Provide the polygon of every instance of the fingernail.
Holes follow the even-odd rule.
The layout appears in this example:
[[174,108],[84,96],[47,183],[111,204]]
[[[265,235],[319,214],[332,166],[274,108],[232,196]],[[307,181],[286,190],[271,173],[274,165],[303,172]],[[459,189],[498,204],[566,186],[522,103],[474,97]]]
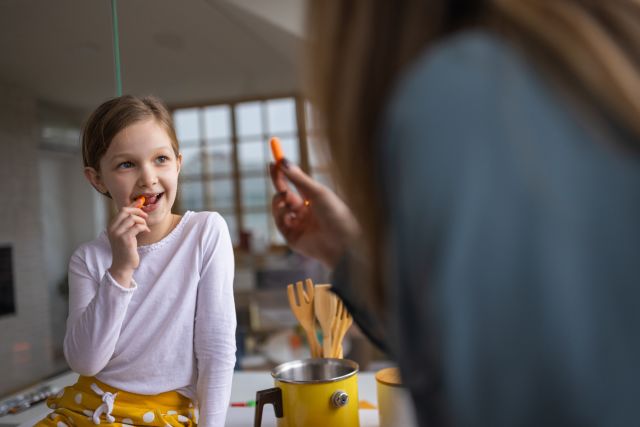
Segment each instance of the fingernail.
[[288,169],[290,165],[290,162],[286,159],[288,158],[282,158],[281,162],[279,163],[286,169]]

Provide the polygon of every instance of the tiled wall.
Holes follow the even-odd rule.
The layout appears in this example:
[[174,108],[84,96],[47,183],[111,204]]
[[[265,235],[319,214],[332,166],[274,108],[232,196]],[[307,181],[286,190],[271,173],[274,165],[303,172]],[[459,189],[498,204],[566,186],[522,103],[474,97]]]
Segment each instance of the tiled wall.
[[0,243],[13,245],[16,314],[0,317],[0,395],[31,383],[51,373],[51,344],[49,302],[49,292],[44,282],[43,255],[41,242],[42,228],[41,224],[38,164],[37,106],[34,98],[23,92],[0,84]]

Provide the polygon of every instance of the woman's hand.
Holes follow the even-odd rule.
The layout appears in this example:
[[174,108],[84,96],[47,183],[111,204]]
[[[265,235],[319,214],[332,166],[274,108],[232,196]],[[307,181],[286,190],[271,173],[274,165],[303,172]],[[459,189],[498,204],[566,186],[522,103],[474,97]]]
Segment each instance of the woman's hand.
[[[276,225],[292,249],[302,254],[319,260],[329,268],[335,267],[348,245],[359,233],[359,227],[351,212],[344,202],[332,191],[307,175],[298,167],[284,160],[278,164],[270,163],[269,168],[273,184],[277,192],[272,201],[272,212]],[[293,183],[299,194],[293,191],[289,186],[289,182]]]
[[146,222],[149,215],[136,206],[139,202],[135,201],[134,203],[121,209],[112,221],[108,228],[108,237],[111,245],[112,253],[112,264],[109,271],[113,278],[123,287],[130,287],[133,273],[139,264],[139,255],[137,251],[137,241],[136,237],[140,232],[151,231]]

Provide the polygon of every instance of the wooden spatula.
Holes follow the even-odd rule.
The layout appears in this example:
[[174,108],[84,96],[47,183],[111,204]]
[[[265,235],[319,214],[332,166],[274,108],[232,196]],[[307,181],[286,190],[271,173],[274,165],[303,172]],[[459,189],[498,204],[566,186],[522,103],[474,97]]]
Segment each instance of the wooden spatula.
[[316,318],[317,318],[321,327],[323,335],[322,348],[322,356],[327,358],[332,357],[332,335],[331,335],[333,323],[336,318],[337,297],[330,291],[331,285],[329,284],[317,284],[315,286],[314,305]]
[[308,278],[303,289],[303,283],[300,281],[296,283],[295,292],[293,284],[289,284],[287,288],[288,297],[290,306],[295,316],[305,331],[309,344],[312,357],[321,357],[321,348],[316,335],[315,326],[314,303],[313,304],[314,294],[314,289],[313,284]]
[[351,315],[347,310],[342,301],[338,299],[338,303],[336,309],[336,316],[332,331],[332,349],[331,351],[332,357],[338,358],[342,358],[342,341],[347,331],[354,321]]

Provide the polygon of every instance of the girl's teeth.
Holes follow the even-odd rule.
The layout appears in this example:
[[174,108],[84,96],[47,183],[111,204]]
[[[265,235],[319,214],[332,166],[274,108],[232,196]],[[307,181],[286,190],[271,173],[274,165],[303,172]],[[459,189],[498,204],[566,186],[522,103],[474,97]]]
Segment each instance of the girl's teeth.
[[148,197],[145,204],[155,204],[157,202],[158,196],[159,195],[156,195]]

